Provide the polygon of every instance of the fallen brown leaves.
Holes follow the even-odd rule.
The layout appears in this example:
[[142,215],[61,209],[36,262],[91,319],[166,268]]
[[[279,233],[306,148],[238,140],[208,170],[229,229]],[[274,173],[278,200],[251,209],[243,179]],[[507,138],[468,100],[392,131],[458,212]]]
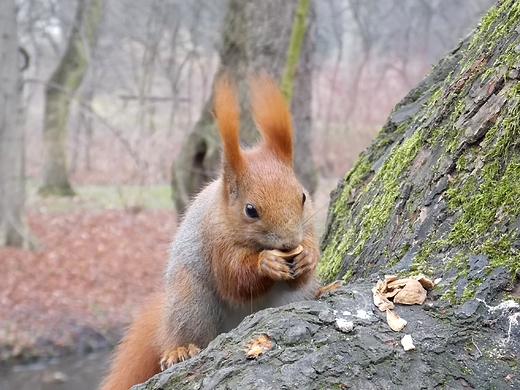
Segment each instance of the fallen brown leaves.
[[63,344],[71,343],[66,329],[72,327],[92,329],[101,333],[106,329],[116,328],[128,323],[146,297],[160,285],[163,271],[167,258],[167,249],[174,230],[175,216],[171,210],[145,211],[137,213],[121,210],[86,211],[42,213],[32,213],[28,218],[32,230],[42,246],[40,251],[28,252],[14,248],[0,248],[0,345],[11,345],[15,349],[30,346],[39,338],[53,338],[52,343]]
[[266,351],[271,349],[272,345],[271,340],[269,336],[265,334],[261,334],[260,336],[255,339],[251,339],[248,343],[245,350],[245,355],[247,359],[255,359]]

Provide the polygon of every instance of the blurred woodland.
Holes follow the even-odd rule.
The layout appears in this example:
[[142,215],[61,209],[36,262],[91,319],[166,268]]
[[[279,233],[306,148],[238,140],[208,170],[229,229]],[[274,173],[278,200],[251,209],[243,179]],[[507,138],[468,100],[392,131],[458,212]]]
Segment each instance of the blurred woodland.
[[[187,2],[163,0],[141,1],[103,1],[96,42],[88,51],[85,78],[71,98],[71,110],[67,123],[67,168],[71,182],[78,183],[150,185],[169,182],[171,165],[183,141],[196,122],[211,91],[213,79],[218,63],[218,52],[227,2],[198,0]],[[488,9],[492,1],[470,1],[435,0],[427,1],[328,0],[315,2],[316,28],[314,40],[312,116],[314,156],[321,174],[340,176],[346,171],[389,114],[390,108],[449,50],[473,28],[481,13]],[[29,64],[23,75],[23,104],[26,136],[26,169],[28,178],[40,181],[42,172],[42,134],[45,87],[65,52],[74,22],[77,2],[54,0],[24,0],[17,3],[19,45],[27,51]]]
[[[8,50],[6,34],[0,43],[1,108],[0,119],[19,114],[10,124],[17,137],[7,135],[7,122],[3,121],[0,136],[0,196],[6,200],[16,174],[23,187],[13,194],[32,231],[30,240],[38,251],[30,253],[9,248],[0,250],[0,274],[5,280],[0,296],[0,336],[12,343],[29,347],[45,326],[36,322],[38,311],[45,310],[48,315],[38,318],[54,327],[69,323],[97,329],[125,323],[141,297],[158,283],[166,257],[166,247],[175,225],[171,195],[172,170],[195,175],[191,167],[176,162],[194,130],[209,113],[214,75],[226,69],[245,75],[260,68],[280,78],[297,1],[269,0],[256,5],[252,1],[196,0],[188,1],[166,0],[1,0],[0,21],[14,40],[14,49]],[[476,25],[481,14],[493,4],[492,0],[321,0],[312,2],[307,14],[306,42],[300,58],[296,79],[310,87],[300,93],[296,84],[292,103],[308,108],[298,115],[309,130],[308,143],[312,158],[304,151],[299,157],[314,164],[318,184],[315,194],[321,220],[325,218],[329,190],[356,160],[359,153],[371,142],[393,107],[450,50]],[[233,52],[239,45],[229,45],[231,32],[240,19],[244,24],[238,33],[248,45],[241,60],[252,63],[234,62]],[[0,212],[0,245],[21,243],[4,238],[2,222],[10,212],[4,205]],[[16,105],[5,104],[9,84],[21,94]],[[25,154],[12,168],[4,161],[15,149]],[[56,192],[46,185],[53,180],[69,183],[69,188]],[[246,41],[270,33],[270,41]],[[25,326],[23,335],[14,337],[14,330]],[[284,50],[273,50],[278,38]],[[24,303],[24,295],[37,297]],[[6,64],[16,56],[9,71]]]

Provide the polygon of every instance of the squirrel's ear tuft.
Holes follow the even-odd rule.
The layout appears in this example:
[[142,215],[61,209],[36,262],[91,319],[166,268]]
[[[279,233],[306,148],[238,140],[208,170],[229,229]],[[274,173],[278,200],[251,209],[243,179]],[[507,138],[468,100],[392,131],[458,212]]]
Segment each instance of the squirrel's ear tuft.
[[245,171],[245,162],[239,144],[239,108],[235,91],[230,82],[227,74],[225,74],[216,81],[214,92],[214,116],[219,133],[222,141],[224,156],[224,165],[225,173],[238,177]]
[[251,98],[251,106],[253,119],[260,131],[267,147],[283,162],[292,167],[293,163],[291,117],[284,96],[273,79],[264,72],[258,76],[250,80]]

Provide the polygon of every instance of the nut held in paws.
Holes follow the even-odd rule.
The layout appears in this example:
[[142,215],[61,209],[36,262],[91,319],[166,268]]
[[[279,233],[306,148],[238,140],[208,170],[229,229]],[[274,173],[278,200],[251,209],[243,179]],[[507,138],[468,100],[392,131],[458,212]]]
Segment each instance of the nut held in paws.
[[276,249],[269,251],[275,255],[284,259],[292,259],[303,251],[303,247],[299,244],[296,248],[290,251],[282,251]]

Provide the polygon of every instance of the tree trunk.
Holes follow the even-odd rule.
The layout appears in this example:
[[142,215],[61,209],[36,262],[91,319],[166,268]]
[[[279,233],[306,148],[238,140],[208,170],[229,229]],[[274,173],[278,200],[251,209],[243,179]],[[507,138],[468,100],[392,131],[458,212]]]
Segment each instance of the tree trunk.
[[31,238],[23,216],[25,197],[24,139],[21,111],[21,80],[18,61],[19,55],[17,32],[16,7],[14,0],[5,0],[0,3],[0,143],[0,246],[15,246],[27,248],[31,245]]
[[[281,80],[286,58],[296,6],[295,2],[279,0],[262,2],[235,0],[229,0],[220,50],[220,65],[216,75],[217,79],[225,70],[229,72],[237,85],[241,111],[241,139],[246,145],[255,142],[259,136],[250,117],[247,96],[247,77],[252,74],[261,70],[268,70],[276,80]],[[220,141],[212,118],[213,95],[211,94],[194,129],[188,138],[172,167],[172,185],[174,201],[180,214],[185,209],[191,198],[207,182],[215,177],[220,163]],[[295,78],[294,98],[291,103],[294,133],[294,158],[295,169],[304,186],[312,192],[316,188],[316,177],[310,151],[311,114],[310,112],[312,59],[314,28],[314,13],[311,7]]]
[[307,14],[310,0],[299,0],[296,7],[294,21],[292,27],[291,36],[287,53],[287,58],[285,63],[281,85],[281,89],[289,105],[290,104],[293,91],[294,77],[298,61],[306,25]]
[[43,142],[44,165],[43,170],[43,182],[39,192],[44,195],[68,196],[75,195],[68,179],[66,147],[67,135],[67,123],[71,99],[83,80],[87,70],[92,48],[96,39],[96,33],[101,15],[102,0],[79,0],[74,23],[65,53],[46,86],[45,93],[46,97]]
[[483,19],[476,31],[443,59],[422,82],[398,104],[378,136],[339,185],[333,195],[328,218],[328,226],[321,243],[324,257],[319,270],[325,280],[341,279],[354,280],[379,272],[425,273],[444,280],[438,288],[443,297],[459,302],[476,297],[487,300],[501,299],[518,280],[520,269],[520,128],[518,116],[520,112],[519,76],[520,62],[517,27],[520,14],[520,3],[501,0]]
[[[434,67],[430,74],[399,103],[381,132],[334,192],[328,219],[328,227],[322,242],[323,256],[320,272],[327,281],[340,277],[347,281],[346,286],[317,301],[303,302],[259,312],[245,319],[235,330],[217,337],[201,354],[157,376],[135,389],[213,389],[236,388],[259,389],[275,388],[308,389],[333,388],[362,389],[520,389],[518,366],[520,359],[520,307],[519,303],[520,231],[520,64],[519,35],[520,3],[514,0],[502,0],[484,16],[476,31]],[[429,293],[424,305],[396,305],[395,311],[409,323],[398,333],[389,329],[384,314],[373,304],[371,288],[384,273],[399,273],[405,276],[422,273],[441,280]],[[249,340],[266,334],[272,341],[254,361],[246,359],[244,352]],[[405,351],[400,343],[405,333],[411,335],[416,349]]]

